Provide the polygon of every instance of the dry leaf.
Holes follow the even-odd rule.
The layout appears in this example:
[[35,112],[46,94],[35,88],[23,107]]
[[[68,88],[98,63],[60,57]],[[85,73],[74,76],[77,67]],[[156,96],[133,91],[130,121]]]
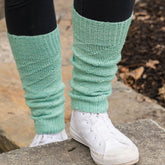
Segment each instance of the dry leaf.
[[144,71],[144,66],[143,68],[142,66],[132,71],[125,74],[127,77],[131,76],[132,77],[136,80],[138,80],[142,75]]
[[150,98],[146,97],[144,97],[146,102],[151,103],[152,101]]
[[159,90],[159,95],[161,96],[162,100],[164,100],[165,102],[165,85],[164,83],[163,87],[159,88],[158,92]]
[[121,67],[120,71],[123,72],[129,72],[129,68],[125,67]]
[[158,60],[151,60],[151,59],[146,63],[146,67],[150,67],[151,68],[156,69],[155,65],[160,63],[159,62]]
[[145,73],[143,76],[143,78],[144,80],[147,76]]
[[136,95],[138,96],[136,98],[138,102],[143,102],[144,101],[144,97],[140,95]]
[[165,26],[161,27],[161,30],[164,31],[165,31]]

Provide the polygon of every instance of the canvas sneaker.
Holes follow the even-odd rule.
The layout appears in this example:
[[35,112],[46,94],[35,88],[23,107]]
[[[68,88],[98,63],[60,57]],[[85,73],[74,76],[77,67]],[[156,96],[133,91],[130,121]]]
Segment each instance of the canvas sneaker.
[[135,163],[138,162],[139,158],[139,154],[138,149],[134,143],[127,137],[116,128],[115,128],[110,119],[107,113],[93,113],[83,112],[75,110],[73,110],[72,113],[71,118],[70,129],[70,133],[73,139],[89,147],[91,155],[96,164],[101,165],[130,165]]

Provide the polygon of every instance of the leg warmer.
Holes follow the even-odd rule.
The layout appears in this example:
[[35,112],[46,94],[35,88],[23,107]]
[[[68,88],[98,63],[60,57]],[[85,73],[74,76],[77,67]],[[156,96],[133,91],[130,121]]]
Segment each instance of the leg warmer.
[[133,13],[127,20],[120,22],[106,22],[98,21],[86,18],[80,15],[72,6],[73,35],[74,39],[72,47],[73,53],[71,60],[73,66],[72,74],[72,78],[70,81],[70,85],[72,89],[69,93],[69,95],[71,98],[71,105],[72,109],[88,112],[98,113],[102,113],[107,111],[108,107],[108,101],[107,97],[111,94],[111,82],[114,78],[117,70],[117,64],[121,58],[121,51],[123,47],[131,21]]
[[64,128],[64,103],[65,99],[64,95],[64,89],[65,85],[62,81],[61,70],[61,49],[59,32],[58,25],[57,28],[49,33],[40,35],[32,36],[19,36],[8,33],[8,37],[13,54],[16,62],[17,68],[19,72],[25,94],[24,96],[26,101],[26,104],[30,107],[31,111],[31,118],[34,119],[36,133],[41,134],[53,134],[62,131]]

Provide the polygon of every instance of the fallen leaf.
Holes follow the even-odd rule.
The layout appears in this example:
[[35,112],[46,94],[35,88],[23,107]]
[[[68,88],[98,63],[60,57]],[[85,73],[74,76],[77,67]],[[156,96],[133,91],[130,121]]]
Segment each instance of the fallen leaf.
[[145,100],[143,96],[141,95],[137,95],[136,99],[137,99],[138,102],[143,102]]
[[146,97],[144,97],[146,102],[151,103],[152,101],[150,98]]
[[160,63],[159,62],[158,60],[151,60],[151,59],[146,63],[146,67],[150,67],[151,68],[156,69],[155,65]]
[[129,72],[129,68],[125,67],[120,67],[120,71],[123,72]]
[[143,76],[143,78],[144,80],[147,76],[145,73]]
[[143,68],[142,66],[132,71],[125,74],[125,76],[129,77],[129,76],[133,77],[135,80],[138,80],[142,75],[144,71],[144,66]]
[[165,102],[165,84],[160,88],[159,88],[158,92],[159,90],[159,95],[161,96],[162,100],[164,100]]
[[161,27],[161,30],[164,31],[165,31],[165,26]]

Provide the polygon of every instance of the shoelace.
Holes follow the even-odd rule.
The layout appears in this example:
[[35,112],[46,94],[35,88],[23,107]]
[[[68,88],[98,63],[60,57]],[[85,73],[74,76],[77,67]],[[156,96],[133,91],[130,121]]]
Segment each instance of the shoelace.
[[[82,115],[86,115],[84,116],[91,121],[92,125],[93,128],[94,126],[94,129],[90,131],[99,131],[99,134],[101,135],[102,139],[95,139],[98,140],[98,144],[99,143],[103,142],[103,138],[105,142],[106,141],[107,141],[113,138],[113,139],[118,140],[119,143],[125,144],[127,143],[122,143],[124,142],[120,139],[117,139],[116,136],[114,128],[115,130],[115,128],[112,123],[107,113],[86,113],[82,112]],[[99,130],[98,129],[99,127]]]

